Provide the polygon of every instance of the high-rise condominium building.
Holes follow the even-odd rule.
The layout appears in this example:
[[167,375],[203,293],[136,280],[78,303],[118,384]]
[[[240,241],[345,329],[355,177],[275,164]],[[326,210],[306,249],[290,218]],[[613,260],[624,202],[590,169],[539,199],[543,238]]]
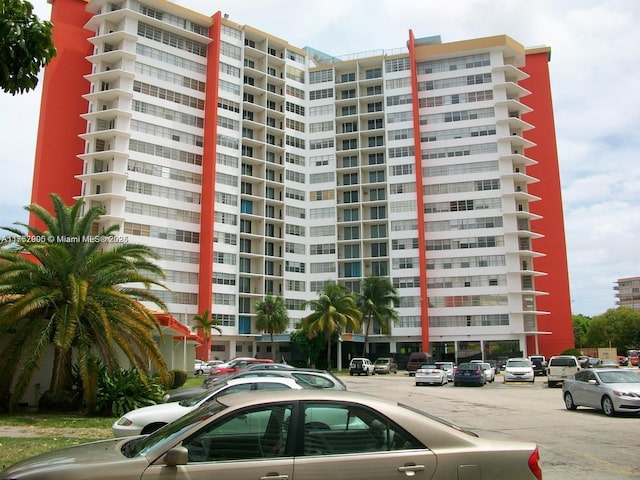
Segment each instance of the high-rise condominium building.
[[[215,338],[213,355],[225,358],[257,352],[267,356],[268,337],[255,328],[255,304],[269,294],[284,297],[292,327],[310,312],[304,302],[315,299],[328,282],[338,282],[358,293],[366,276],[386,276],[399,294],[398,321],[387,336],[375,328],[369,338],[371,355],[428,350],[439,358],[493,357],[514,352],[555,354],[573,345],[564,228],[548,64],[549,47],[526,48],[505,35],[444,43],[437,37],[416,38],[409,28],[405,48],[339,57],[300,47],[214,12],[211,17],[162,0],[51,0],[57,56],[45,72],[32,201],[49,206],[49,192],[59,192],[69,203],[81,197],[90,205],[102,204],[107,211],[95,232],[117,223],[129,241],[150,245],[160,255],[170,293],[158,290],[173,317],[189,326],[192,316],[210,309],[224,332]],[[338,356],[362,353],[362,335],[345,331]],[[278,354],[288,355],[287,336],[276,337]]]
[[630,277],[618,279],[614,288],[617,306],[633,308],[640,311],[640,277]]

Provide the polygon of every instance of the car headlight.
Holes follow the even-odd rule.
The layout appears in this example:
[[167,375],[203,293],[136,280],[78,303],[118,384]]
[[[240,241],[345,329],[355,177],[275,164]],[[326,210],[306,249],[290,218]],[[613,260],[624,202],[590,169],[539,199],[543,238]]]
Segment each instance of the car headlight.
[[117,425],[122,426],[128,426],[132,424],[133,422],[127,418],[123,416],[118,420]]
[[615,390],[613,390],[614,395],[621,397],[627,397],[636,398],[640,398],[640,394],[639,394],[632,392],[626,392]]

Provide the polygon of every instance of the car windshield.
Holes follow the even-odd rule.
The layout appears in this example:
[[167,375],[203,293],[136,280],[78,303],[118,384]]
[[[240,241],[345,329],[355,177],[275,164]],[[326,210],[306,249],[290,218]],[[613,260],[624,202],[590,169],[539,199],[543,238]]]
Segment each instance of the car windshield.
[[386,364],[390,363],[390,360],[388,359],[377,359],[375,362],[375,364]]
[[439,369],[439,367],[437,365],[433,364],[425,364],[421,366],[420,369]]
[[175,441],[174,439],[180,436],[184,431],[189,429],[195,424],[205,421],[227,407],[217,400],[212,402],[207,403],[187,414],[157,430],[148,436],[140,437],[124,444],[121,451],[125,457],[132,458],[138,456],[144,456],[155,450],[162,451],[164,450]]
[[610,384],[611,383],[640,383],[640,375],[633,372],[621,370],[620,371],[610,372],[600,372],[598,375],[602,383]]
[[207,399],[212,395],[214,391],[218,391],[221,388],[227,385],[227,382],[221,382],[216,384],[216,389],[210,388],[206,390],[201,394],[191,398],[180,401],[179,404],[184,407],[192,407]]
[[531,366],[531,363],[527,360],[509,360],[507,363],[507,367],[527,367]]

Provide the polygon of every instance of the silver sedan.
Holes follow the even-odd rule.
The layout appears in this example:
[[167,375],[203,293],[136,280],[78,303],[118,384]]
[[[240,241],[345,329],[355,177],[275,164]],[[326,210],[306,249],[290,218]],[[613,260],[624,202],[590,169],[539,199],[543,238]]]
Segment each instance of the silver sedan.
[[44,454],[18,463],[0,473],[0,479],[75,480],[90,478],[94,480],[142,479],[207,480],[214,478],[232,478],[236,480],[254,480],[260,478],[296,480],[324,480],[329,476],[354,480],[382,480],[406,478],[417,480],[440,479],[542,480],[536,443],[487,439],[416,409],[384,399],[348,391],[291,390],[224,395],[147,436],[88,443]]
[[563,395],[565,406],[568,410],[574,410],[579,406],[583,406],[601,410],[609,417],[621,412],[635,413],[640,412],[640,376],[634,371],[614,368],[612,369],[585,369],[576,373],[572,379],[565,380],[563,384]]

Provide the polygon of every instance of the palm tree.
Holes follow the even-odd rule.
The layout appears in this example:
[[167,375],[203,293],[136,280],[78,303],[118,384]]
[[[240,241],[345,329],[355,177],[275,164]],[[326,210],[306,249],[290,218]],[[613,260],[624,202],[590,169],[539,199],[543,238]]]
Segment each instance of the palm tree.
[[203,352],[205,353],[206,358],[203,358],[204,362],[209,360],[210,342],[212,335],[212,330],[216,331],[220,334],[222,334],[222,330],[220,327],[220,321],[212,316],[209,309],[206,309],[202,315],[194,315],[193,320],[195,323],[196,330],[202,331],[202,335],[204,342]]
[[256,317],[256,329],[268,332],[270,336],[272,359],[275,360],[275,354],[273,336],[275,334],[283,333],[289,325],[289,320],[286,307],[284,300],[281,296],[274,296],[268,293],[262,301],[255,303]]
[[328,369],[331,370],[331,341],[332,337],[335,333],[340,334],[343,329],[350,329],[354,331],[359,331],[361,327],[360,322],[363,313],[358,309],[354,295],[347,290],[344,286],[333,283],[328,283],[323,291],[319,292],[319,299],[307,302],[307,305],[311,306],[313,312],[302,319],[303,325],[308,329],[310,337],[320,334],[325,336],[327,343],[327,357]]
[[17,405],[49,346],[54,348],[49,398],[53,403],[69,401],[72,390],[72,352],[74,352],[83,386],[85,409],[91,413],[95,411],[97,391],[98,365],[101,359],[110,369],[118,368],[118,358],[123,354],[145,382],[150,363],[162,377],[167,377],[167,367],[163,356],[153,337],[154,330],[161,334],[160,326],[152,311],[139,302],[149,302],[164,309],[164,302],[148,289],[153,285],[164,287],[154,278],[163,278],[163,271],[151,260],[157,257],[147,246],[122,242],[112,243],[105,249],[105,241],[118,231],[118,226],[108,227],[99,238],[92,236],[93,227],[103,213],[103,207],[90,207],[83,216],[84,203],[82,199],[68,208],[59,196],[51,194],[54,215],[35,203],[24,208],[45,226],[46,230],[20,223],[15,224],[27,228],[29,238],[16,227],[3,228],[17,236],[3,239],[4,248],[0,249],[0,333],[12,335],[0,353],[0,398],[7,399],[15,376],[16,380],[10,397],[12,406]]
[[391,326],[390,322],[396,323],[398,320],[398,314],[394,307],[400,304],[400,299],[395,288],[394,288],[387,277],[372,276],[364,279],[362,293],[358,296],[357,303],[363,314],[364,334],[363,356],[366,356],[368,349],[368,336],[374,320],[379,324],[382,334],[389,335],[391,332]]

